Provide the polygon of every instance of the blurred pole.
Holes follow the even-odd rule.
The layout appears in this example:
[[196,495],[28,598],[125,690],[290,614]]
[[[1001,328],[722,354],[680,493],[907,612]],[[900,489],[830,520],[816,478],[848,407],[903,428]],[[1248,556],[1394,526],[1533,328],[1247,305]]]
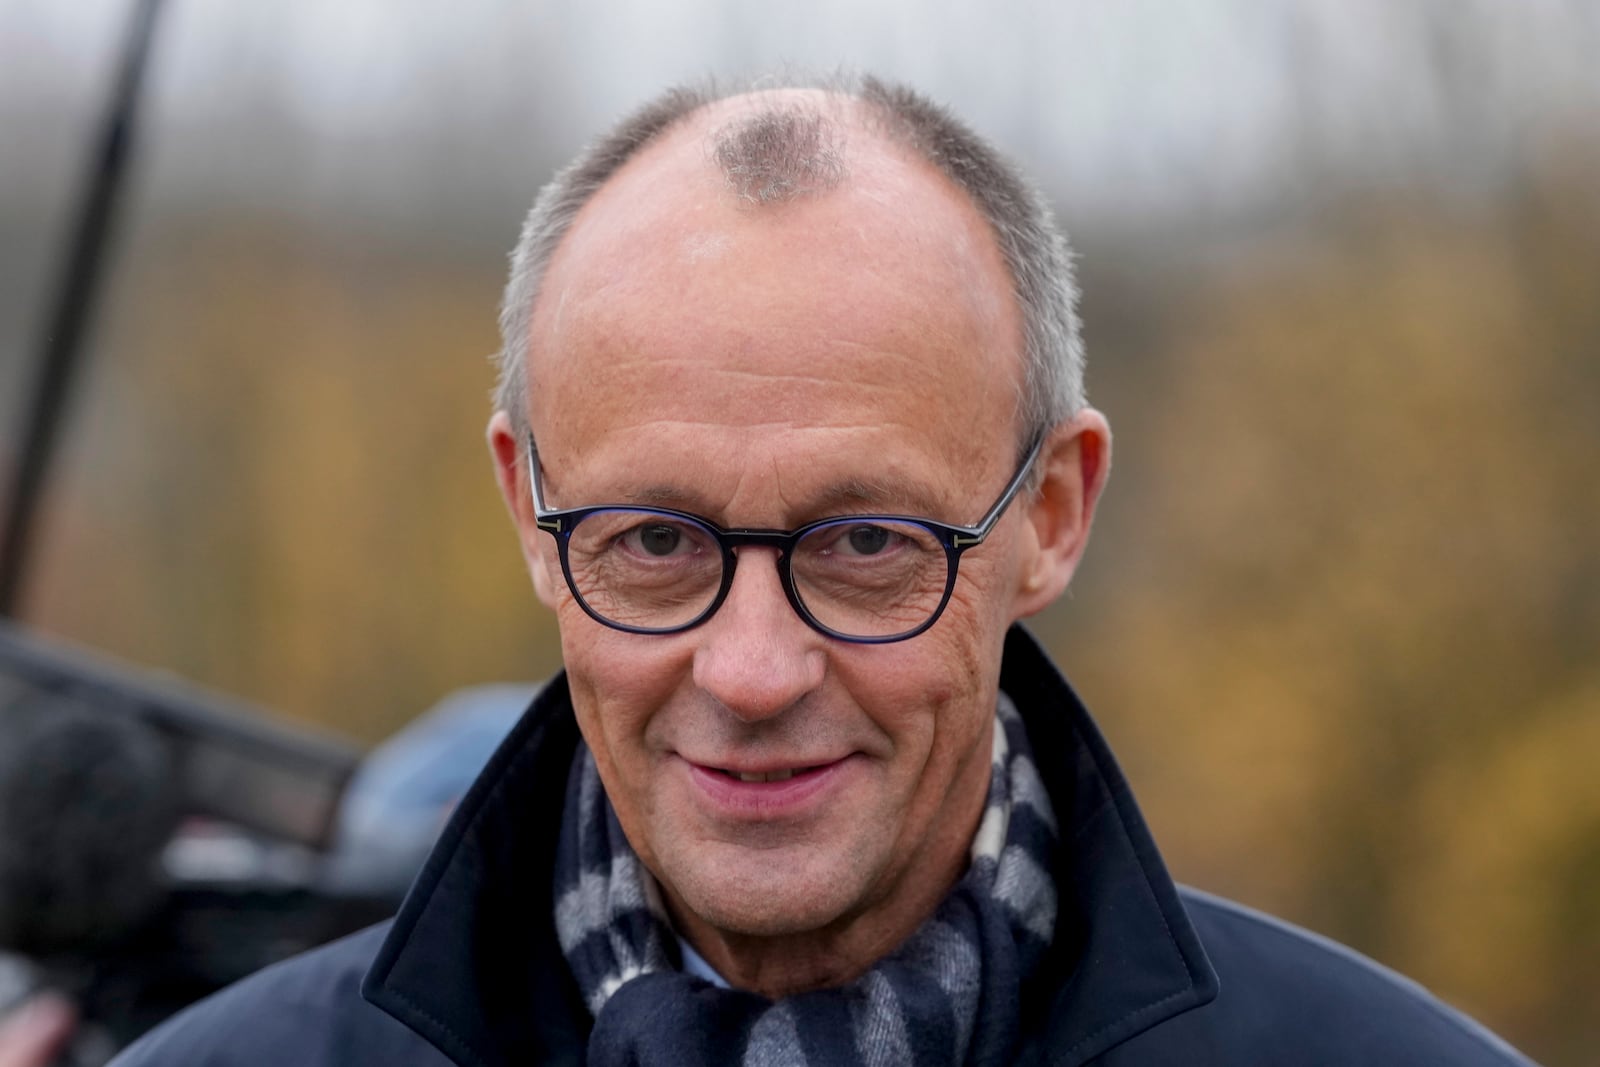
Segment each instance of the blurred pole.
[[16,617],[39,508],[69,397],[86,325],[92,311],[102,274],[107,242],[113,228],[134,133],[137,98],[143,79],[161,0],[136,0],[112,93],[94,149],[92,164],[65,259],[53,296],[53,306],[40,345],[34,389],[20,421],[22,428],[0,536],[0,615]]

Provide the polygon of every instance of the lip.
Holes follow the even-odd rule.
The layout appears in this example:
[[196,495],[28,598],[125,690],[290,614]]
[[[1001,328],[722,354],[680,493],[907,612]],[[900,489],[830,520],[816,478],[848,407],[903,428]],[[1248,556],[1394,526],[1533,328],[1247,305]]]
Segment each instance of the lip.
[[[826,802],[827,798],[844,784],[856,762],[852,755],[831,761],[810,766],[781,781],[742,781],[710,766],[685,760],[691,782],[703,803],[717,816],[744,821],[765,821],[796,818],[807,814]],[[744,773],[771,773],[793,767],[737,767]]]

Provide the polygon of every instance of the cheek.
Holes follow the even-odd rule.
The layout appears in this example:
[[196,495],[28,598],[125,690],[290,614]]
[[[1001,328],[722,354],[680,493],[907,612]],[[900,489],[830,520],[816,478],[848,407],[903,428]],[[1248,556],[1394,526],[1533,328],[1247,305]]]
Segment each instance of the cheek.
[[929,634],[938,639],[952,671],[959,671],[965,685],[979,687],[998,678],[999,652],[1003,644],[1005,631],[1009,624],[1011,603],[1003,594],[1006,571],[988,559],[971,561],[976,564],[969,573],[964,562],[961,576],[941,617]]
[[571,599],[561,567],[558,550],[550,538],[540,532],[535,533],[536,540],[529,542],[526,550],[530,575],[538,601],[560,614],[562,607],[562,601]]
[[[657,713],[669,702],[686,673],[685,657],[677,650],[677,642],[642,638],[617,632],[592,621],[570,599],[558,612],[565,668],[580,729],[595,756],[608,787],[644,780],[640,771],[649,758],[646,738]],[[625,768],[627,773],[618,774],[614,768]]]
[[1021,526],[1015,514],[1008,513],[988,540],[974,552],[970,552],[964,557],[948,611],[958,611],[964,625],[977,628],[990,637],[998,629],[1001,633],[1017,616],[1018,593],[1022,584],[1023,564],[1019,533]]
[[922,639],[927,640],[927,648],[919,650],[920,669],[907,665],[907,675],[914,679],[920,670],[921,688],[905,693],[906,706],[922,705],[926,710],[927,747],[924,752],[927,788],[941,793],[934,783],[955,787],[964,778],[959,772],[988,732],[999,678],[1000,654],[1008,618],[992,592],[974,581],[956,589],[943,617]]
[[922,635],[905,643],[864,648],[865,656],[835,657],[838,673],[857,704],[895,745],[896,777],[922,779],[931,767],[947,765],[969,742],[977,721],[985,715],[993,699],[985,693],[986,682],[991,692],[999,664],[990,667],[984,638],[958,610]]

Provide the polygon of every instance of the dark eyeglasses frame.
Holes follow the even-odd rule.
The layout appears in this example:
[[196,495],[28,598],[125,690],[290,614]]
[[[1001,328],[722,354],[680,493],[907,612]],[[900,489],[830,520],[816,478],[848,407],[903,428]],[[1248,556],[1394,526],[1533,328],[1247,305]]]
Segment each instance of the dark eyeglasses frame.
[[[531,493],[537,526],[555,538],[564,577],[578,605],[594,620],[614,630],[635,634],[662,635],[680,633],[704,623],[720,608],[731,588],[738,557],[735,549],[745,546],[777,548],[777,564],[781,585],[793,610],[816,631],[836,640],[857,644],[887,644],[913,638],[930,628],[941,616],[953,592],[961,554],[985,541],[1023,485],[1044,443],[1044,433],[1035,439],[1003,492],[979,522],[972,526],[956,526],[917,516],[874,514],[846,515],[823,518],[790,531],[762,528],[724,528],[701,516],[673,509],[621,504],[550,510],[544,502],[541,471],[535,440],[528,435],[528,459]],[[932,533],[945,551],[948,567],[945,586],[938,605],[924,622],[909,630],[890,635],[862,636],[842,633],[825,625],[810,612],[794,587],[790,560],[795,545],[808,534],[829,525],[893,522],[920,525]],[[570,536],[580,521],[592,514],[607,510],[663,515],[687,521],[707,530],[717,542],[723,555],[722,582],[708,608],[685,623],[658,628],[630,626],[605,618],[588,605],[573,578],[569,563]]]

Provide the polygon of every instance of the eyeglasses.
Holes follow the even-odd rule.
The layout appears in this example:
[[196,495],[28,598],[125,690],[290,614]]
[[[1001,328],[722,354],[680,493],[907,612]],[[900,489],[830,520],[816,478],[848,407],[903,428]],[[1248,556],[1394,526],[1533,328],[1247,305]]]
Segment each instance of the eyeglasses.
[[719,609],[731,587],[741,546],[774,547],[781,584],[793,609],[815,630],[842,641],[871,644],[901,641],[923,633],[940,617],[954,589],[961,554],[984,541],[1023,485],[1044,441],[1036,439],[998,500],[975,526],[954,526],[923,518],[893,515],[853,515],[821,519],[790,531],[756,528],[724,528],[700,516],[676,510],[617,505],[551,510],[545,505],[537,448],[530,434],[528,456],[536,524],[555,538],[565,579],[582,610],[605,626],[635,634],[673,634],[700,625]]

